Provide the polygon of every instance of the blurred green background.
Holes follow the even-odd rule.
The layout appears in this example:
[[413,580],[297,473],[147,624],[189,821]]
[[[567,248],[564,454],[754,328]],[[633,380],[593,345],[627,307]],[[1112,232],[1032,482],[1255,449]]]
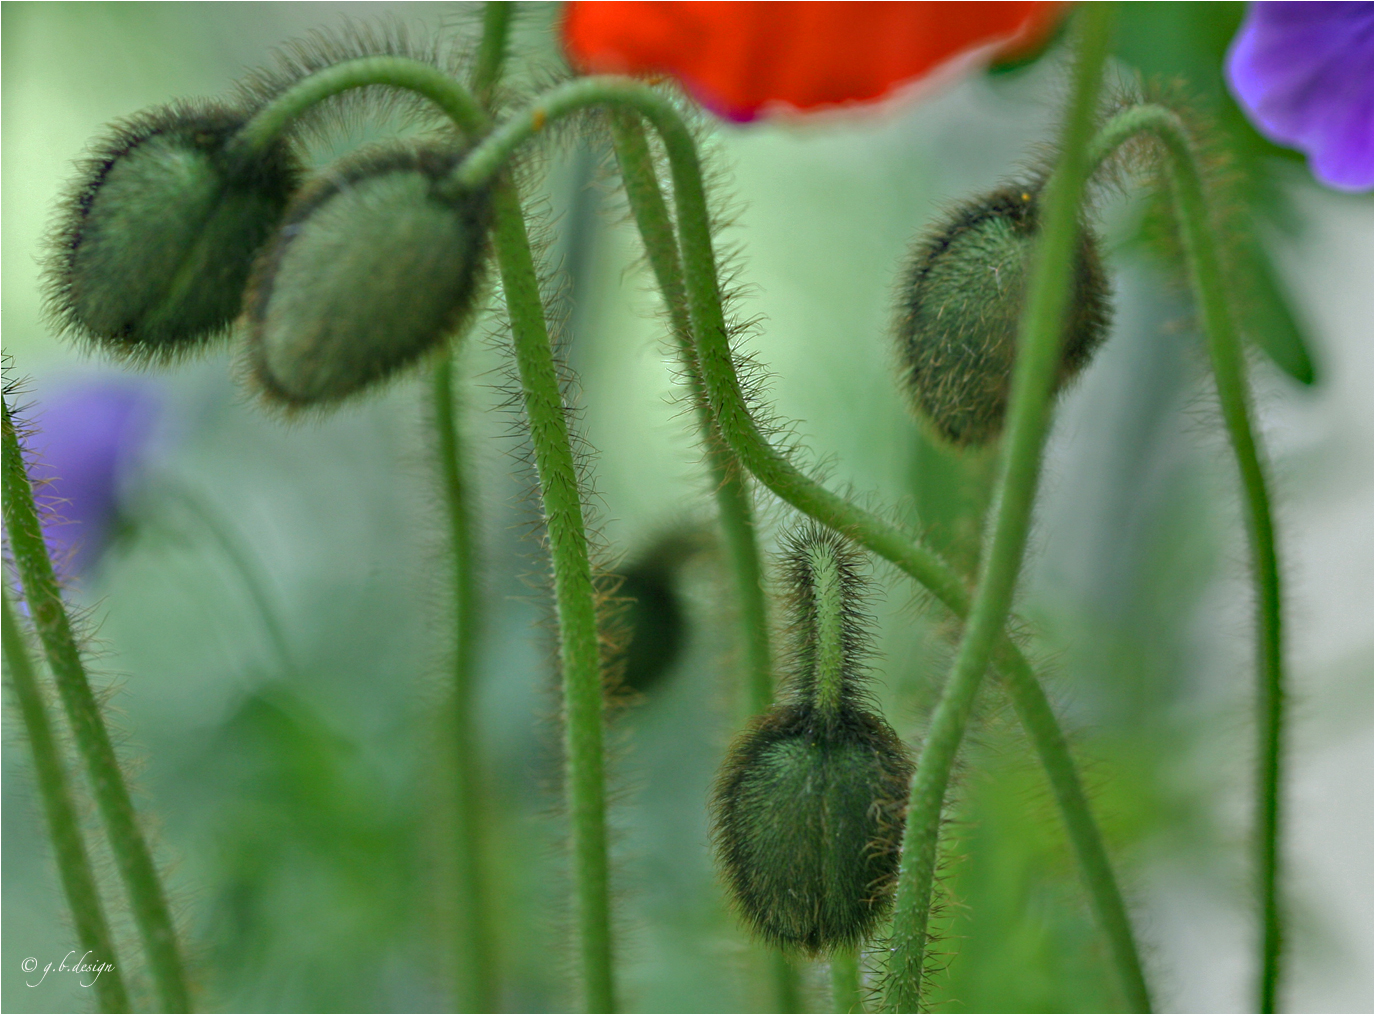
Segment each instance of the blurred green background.
[[[237,382],[232,349],[151,379],[162,405],[151,447],[123,488],[120,538],[70,592],[91,610],[100,679],[165,870],[207,1008],[235,1011],[442,1011],[449,1005],[444,543],[430,471],[422,385],[414,376],[322,421],[286,426],[264,416]],[[1234,478],[1187,303],[1136,241],[1137,205],[1117,200],[1101,210],[1118,293],[1114,337],[1059,408],[1019,607],[1047,681],[1076,746],[1128,895],[1162,1011],[1246,1011],[1253,972],[1247,853],[1251,760],[1251,597]],[[891,379],[888,330],[896,271],[911,237],[941,208],[1006,176],[1057,118],[1060,52],[1035,63],[857,114],[712,132],[719,201],[736,214],[722,241],[740,249],[741,316],[762,321],[750,345],[769,372],[769,398],[834,485],[912,508],[958,560],[969,553],[985,461],[960,461],[921,438]],[[1293,1012],[1372,1009],[1372,199],[1321,190],[1298,161],[1261,143],[1225,104],[1221,110],[1283,292],[1307,338],[1319,381],[1305,388],[1256,355],[1253,377],[1278,493],[1292,685],[1286,843],[1291,932],[1284,1003]],[[44,397],[119,371],[58,342],[42,322],[36,282],[40,238],[74,160],[105,122],[175,97],[219,94],[281,42],[352,19],[391,19],[434,32],[471,31],[473,11],[453,4],[3,4],[3,340],[15,376],[29,377],[41,454]],[[485,630],[479,699],[503,1002],[508,1011],[562,1011],[570,1004],[552,644],[522,438],[506,399],[504,358],[485,321],[463,351],[463,391],[481,501]],[[687,628],[673,669],[614,725],[618,946],[627,1011],[745,1011],[769,1005],[760,953],[737,930],[713,877],[704,804],[717,760],[739,718],[725,580],[710,553],[679,570]],[[650,288],[598,139],[570,139],[528,201],[546,225],[547,263],[590,456],[600,536],[612,561],[632,561],[661,536],[711,520],[711,507]],[[1121,1006],[1045,783],[1012,715],[991,688],[982,699],[959,772],[949,828],[935,1000],[942,1011],[1100,1011]],[[84,1011],[93,999],[69,977],[27,987],[22,959],[57,960],[74,946],[33,791],[26,747],[7,711],[3,785],[3,1007],[12,1011]],[[875,567],[881,650],[876,687],[891,722],[915,745],[952,654],[954,627],[887,567]],[[1223,103],[1218,67],[1242,4],[1124,4],[1118,71],[1185,77],[1192,92]],[[544,80],[557,65],[554,4],[519,5],[517,80]],[[810,1008],[828,1012],[824,966],[807,970]],[[792,516],[762,496],[767,543]],[[127,973],[137,940],[112,895]],[[338,147],[387,134],[382,125],[360,124]]]

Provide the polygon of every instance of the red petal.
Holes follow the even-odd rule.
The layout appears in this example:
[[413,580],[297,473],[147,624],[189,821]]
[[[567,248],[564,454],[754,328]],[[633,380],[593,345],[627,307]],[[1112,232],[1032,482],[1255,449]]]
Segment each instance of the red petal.
[[1049,32],[1063,4],[1042,2],[832,2],[649,2],[645,0],[581,0],[566,4],[564,39],[571,63],[584,73],[671,74],[707,107],[733,120],[751,120],[770,104],[783,104],[800,110],[878,99],[898,86],[925,76],[953,59],[978,48],[1026,50]]

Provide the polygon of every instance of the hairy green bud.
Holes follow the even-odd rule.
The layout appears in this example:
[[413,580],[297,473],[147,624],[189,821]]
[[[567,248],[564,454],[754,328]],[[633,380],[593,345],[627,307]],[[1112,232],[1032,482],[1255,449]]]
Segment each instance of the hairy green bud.
[[[985,443],[1000,434],[1010,391],[1019,325],[1025,303],[1032,248],[1039,231],[1039,191],[1030,187],[1005,187],[961,205],[916,242],[901,291],[897,338],[903,383],[915,412],[946,440],[962,445]],[[1085,366],[1107,333],[1111,317],[1110,289],[1093,232],[1082,224],[1076,249],[1073,293],[1066,322],[1061,363],[1055,382],[1058,391]]]
[[260,258],[248,300],[252,365],[259,387],[270,399],[295,407],[332,403],[349,397],[423,357],[457,331],[474,308],[486,254],[490,197],[487,189],[455,193],[443,184],[463,153],[454,147],[428,147],[381,149],[356,156],[330,172],[294,202],[277,237]]
[[854,946],[869,935],[888,911],[897,870],[909,781],[914,769],[907,747],[882,718],[866,708],[864,661],[869,654],[859,554],[842,537],[816,526],[791,537],[783,571],[790,590],[791,663],[782,696],[770,710],[755,719],[730,747],[715,787],[712,805],[717,856],[734,903],[747,924],[765,940],[780,947],[813,954]]
[[275,143],[262,152],[229,156],[227,144],[250,117],[246,111],[216,104],[181,104],[148,110],[114,128],[100,141],[70,191],[50,242],[44,280],[49,313],[62,330],[93,342],[115,355],[146,361],[169,361],[226,332],[238,314],[254,257],[277,225],[299,180],[298,164],[286,142]]

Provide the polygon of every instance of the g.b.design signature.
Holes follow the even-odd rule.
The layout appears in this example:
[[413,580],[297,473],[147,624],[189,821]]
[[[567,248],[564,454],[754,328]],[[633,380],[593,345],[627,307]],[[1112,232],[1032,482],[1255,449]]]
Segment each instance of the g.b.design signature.
[[[68,972],[80,975],[91,975],[89,981],[83,980],[79,982],[83,987],[91,987],[103,972],[115,970],[113,963],[90,960],[91,954],[89,950],[76,959],[76,950],[71,950],[61,961],[55,964],[51,961],[44,965],[37,981],[25,983],[31,988],[39,986],[50,972]],[[39,970],[38,960],[34,957],[27,957],[22,961],[21,968],[27,974],[31,974]]]

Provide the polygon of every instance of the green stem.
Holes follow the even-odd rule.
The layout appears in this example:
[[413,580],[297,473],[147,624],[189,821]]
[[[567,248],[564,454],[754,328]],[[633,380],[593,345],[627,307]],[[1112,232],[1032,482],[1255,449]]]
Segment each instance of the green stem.
[[833,998],[833,1011],[837,1013],[863,1013],[861,974],[858,949],[842,949],[833,954],[830,960],[830,968]]
[[773,671],[768,619],[753,514],[744,476],[730,449],[725,445],[712,417],[698,364],[689,318],[677,242],[646,138],[638,118],[617,112],[610,118],[616,153],[628,199],[667,310],[697,420],[732,565],[739,604],[740,626],[749,664],[750,714],[767,710],[773,699]]
[[474,97],[484,107],[490,107],[492,93],[501,77],[507,56],[510,25],[515,5],[505,0],[489,0],[484,5],[482,34],[472,77],[471,86]]
[[457,1012],[493,1012],[497,1000],[488,900],[482,857],[483,810],[474,688],[481,609],[477,585],[476,549],[474,545],[471,484],[464,474],[464,450],[454,382],[455,353],[443,358],[434,371],[431,390],[437,464],[449,528],[455,621],[453,671],[453,730],[455,759],[455,848],[458,889],[458,978]]
[[0,637],[4,645],[4,656],[34,759],[35,772],[59,872],[81,949],[87,954],[83,962],[111,965],[109,969],[97,975],[93,983],[102,1013],[132,1012],[76,813],[68,788],[61,755],[50,723],[36,673],[7,592],[0,592]]
[[[625,78],[584,78],[550,90],[525,111],[514,115],[474,150],[456,172],[457,182],[471,186],[483,183],[523,143],[554,119],[596,105],[635,110],[649,120],[663,138],[672,171],[683,251],[685,284],[702,383],[720,435],[744,467],[779,497],[808,516],[847,535],[914,578],[961,619],[970,613],[969,593],[957,572],[927,547],[881,517],[838,496],[796,468],[784,454],[771,446],[751,417],[736,376],[721,305],[700,168],[692,137],[671,103],[657,92]],[[1004,635],[994,655],[994,664],[1007,681],[1024,725],[1049,775],[1098,917],[1109,940],[1130,1007],[1147,1012],[1150,1006],[1141,965],[1126,911],[1089,804],[1052,710],[1026,659]]]
[[885,1008],[895,1012],[916,1011],[922,1004],[930,906],[943,805],[955,757],[977,690],[1004,629],[1021,566],[1039,477],[1043,442],[1050,416],[1050,391],[1060,359],[1065,311],[1069,303],[1074,244],[1079,224],[1079,206],[1088,168],[1087,147],[1108,44],[1112,10],[1098,3],[1084,9],[1080,55],[1058,168],[1049,182],[1041,231],[1033,255],[1027,303],[1020,325],[998,508],[973,603],[953,668],[931,722],[912,785],[895,904],[893,940],[885,984]]
[[576,469],[535,270],[519,200],[513,184],[505,177],[494,182],[494,240],[508,312],[542,497],[552,563],[564,692],[568,803],[572,820],[574,867],[585,1008],[590,1012],[615,1012],[612,961],[603,762],[603,699],[594,590]]
[[166,899],[98,705],[90,687],[44,540],[19,440],[6,401],[0,400],[3,416],[0,440],[3,444],[2,490],[4,518],[12,555],[22,583],[24,596],[70,722],[77,747],[86,765],[96,803],[105,824],[115,862],[125,885],[161,1002],[168,1012],[190,1012],[191,1002],[183,964]]
[[[449,528],[454,620],[453,672],[454,842],[456,881],[456,1011],[482,1013],[496,1010],[497,986],[483,845],[484,809],[475,691],[481,614],[471,479],[466,475],[461,406],[456,406],[457,392],[454,376],[457,368],[458,343],[438,362],[432,377],[431,393],[436,463]],[[482,37],[470,84],[476,100],[486,109],[503,72],[512,10],[510,4],[491,0],[484,5]]]
[[1252,424],[1242,345],[1231,315],[1204,188],[1189,131],[1176,113],[1161,106],[1145,105],[1123,111],[1098,133],[1091,154],[1095,166],[1135,133],[1152,132],[1162,143],[1168,156],[1168,170],[1177,219],[1195,296],[1203,321],[1222,414],[1242,480],[1257,599],[1257,649],[1258,741],[1255,844],[1257,890],[1261,912],[1260,958],[1257,1007],[1264,1014],[1276,1011],[1283,933],[1279,896],[1282,733],[1284,698],[1281,593],[1275,537],[1265,474]]
[[824,716],[835,717],[840,714],[845,688],[844,622],[843,597],[839,564],[831,548],[824,545],[809,549],[809,565],[812,575],[813,614],[815,621],[815,634],[810,638],[814,653],[813,692],[815,709]]
[[[747,658],[747,707],[749,716],[764,712],[772,704],[774,685],[769,621],[750,495],[740,467],[715,425],[703,385],[688,314],[677,242],[644,131],[637,117],[618,111],[610,117],[616,154],[628,200],[667,310],[697,421],[736,587],[739,629]],[[796,965],[776,950],[772,954],[775,1011],[783,1013],[797,1012],[801,997],[800,975]]]
[[1151,999],[1127,911],[1110,860],[1084,790],[1069,745],[1052,708],[1029,663],[1004,636],[994,652],[994,662],[1023,727],[1035,747],[1059,807],[1085,885],[1108,943],[1129,1012],[1151,1012]]
[[773,984],[774,1004],[775,1008],[766,1010],[792,1014],[804,1012],[801,972],[796,962],[781,950],[772,950],[768,953]]
[[405,57],[380,56],[361,58],[340,63],[310,75],[289,88],[256,114],[239,132],[230,151],[230,158],[265,148],[298,116],[314,105],[339,93],[360,87],[389,86],[414,91],[435,102],[463,132],[471,136],[479,135],[489,124],[489,117],[461,84],[431,65]]
[[[508,179],[493,182],[494,241],[510,322],[538,475],[551,554],[564,691],[569,810],[571,814],[577,917],[585,1007],[592,1012],[614,1012],[614,1001],[603,759],[603,701],[594,590],[577,475],[534,265],[518,194]],[[268,144],[296,116],[317,102],[351,88],[382,84],[414,90],[436,102],[468,136],[480,136],[491,120],[463,85],[426,64],[402,58],[378,57],[340,63],[299,82],[254,117],[235,140],[248,150]]]

